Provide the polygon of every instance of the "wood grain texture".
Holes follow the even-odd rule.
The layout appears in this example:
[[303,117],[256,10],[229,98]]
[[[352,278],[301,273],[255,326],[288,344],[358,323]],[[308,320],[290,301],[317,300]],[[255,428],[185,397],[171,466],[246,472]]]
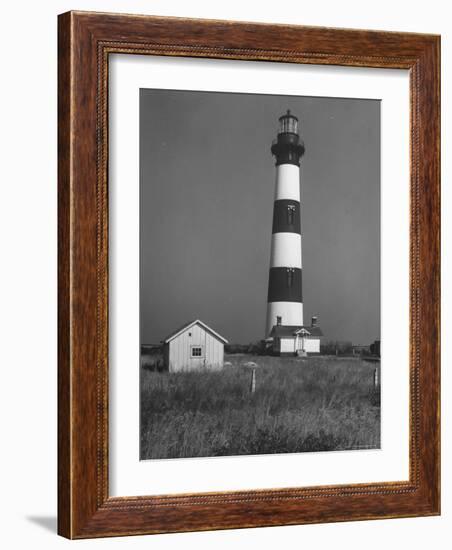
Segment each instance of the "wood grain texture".
[[[439,244],[439,165],[439,37],[430,35],[214,21],[97,13],[71,12],[59,16],[59,164],[59,329],[59,434],[59,486],[58,531],[64,537],[75,538],[232,528],[429,515],[439,514],[439,321]],[[108,497],[108,72],[108,57],[113,53],[180,56],[410,69],[411,115],[410,326],[410,480],[406,482],[183,495],[166,495],[142,497]]]
[[[69,270],[70,262],[70,183],[71,179],[70,170],[70,138],[71,128],[70,119],[71,105],[70,62],[70,32],[59,32],[58,39],[58,118],[59,122],[58,129],[58,435],[58,529],[60,533],[70,533],[70,514],[64,513],[71,508],[71,472],[70,449],[71,427],[70,394],[70,302],[71,298]],[[67,26],[70,18],[69,13],[60,17],[60,27]]]

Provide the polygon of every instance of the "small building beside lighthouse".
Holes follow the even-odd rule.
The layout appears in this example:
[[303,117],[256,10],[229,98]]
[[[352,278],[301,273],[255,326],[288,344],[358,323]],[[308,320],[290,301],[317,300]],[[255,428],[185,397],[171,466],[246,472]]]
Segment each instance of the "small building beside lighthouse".
[[270,333],[269,337],[272,355],[283,356],[303,356],[309,354],[320,354],[320,348],[321,338],[323,334],[321,330],[317,325],[316,317],[313,317],[310,326],[295,326],[278,324],[273,327]]
[[270,262],[267,304],[266,341],[271,347],[274,354],[281,355],[303,355],[320,352],[321,329],[317,325],[317,317],[313,317],[310,327],[303,325],[302,258],[301,208],[300,195],[300,161],[305,152],[305,146],[299,135],[298,118],[288,110],[279,120],[278,134],[271,147],[271,152],[275,159],[276,171]]
[[226,339],[200,320],[194,320],[182,326],[169,335],[163,342],[163,360],[165,369],[171,372],[190,371],[202,369],[211,370],[217,370],[222,368],[224,363],[224,344],[229,343]]

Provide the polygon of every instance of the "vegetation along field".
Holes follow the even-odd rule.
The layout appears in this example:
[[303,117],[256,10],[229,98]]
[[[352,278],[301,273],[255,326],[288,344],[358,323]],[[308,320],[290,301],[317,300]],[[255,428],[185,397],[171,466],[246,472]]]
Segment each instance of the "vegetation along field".
[[[215,456],[376,448],[380,447],[380,392],[374,386],[375,365],[357,358],[311,357],[305,359],[242,355],[226,355],[224,369],[216,372],[199,371],[175,373],[157,372],[148,367],[141,368],[141,459]],[[255,393],[250,392],[251,370],[244,364],[250,360],[257,364]]]

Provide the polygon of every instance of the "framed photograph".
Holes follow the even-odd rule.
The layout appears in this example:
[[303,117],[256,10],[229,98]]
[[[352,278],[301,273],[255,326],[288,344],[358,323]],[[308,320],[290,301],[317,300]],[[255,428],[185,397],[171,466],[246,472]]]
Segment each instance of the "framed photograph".
[[59,15],[59,145],[58,186],[59,214],[58,529],[67,539],[433,515],[440,514],[439,210],[440,206],[439,87],[440,38],[429,35],[80,12]]

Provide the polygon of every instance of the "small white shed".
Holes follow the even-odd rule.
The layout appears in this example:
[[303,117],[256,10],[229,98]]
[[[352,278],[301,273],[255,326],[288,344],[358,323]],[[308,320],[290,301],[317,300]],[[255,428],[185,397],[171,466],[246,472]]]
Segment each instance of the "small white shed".
[[222,368],[224,361],[224,344],[229,342],[200,320],[194,320],[180,328],[168,336],[164,341],[163,355],[165,368],[170,372],[174,372],[194,370],[205,368],[213,370]]

